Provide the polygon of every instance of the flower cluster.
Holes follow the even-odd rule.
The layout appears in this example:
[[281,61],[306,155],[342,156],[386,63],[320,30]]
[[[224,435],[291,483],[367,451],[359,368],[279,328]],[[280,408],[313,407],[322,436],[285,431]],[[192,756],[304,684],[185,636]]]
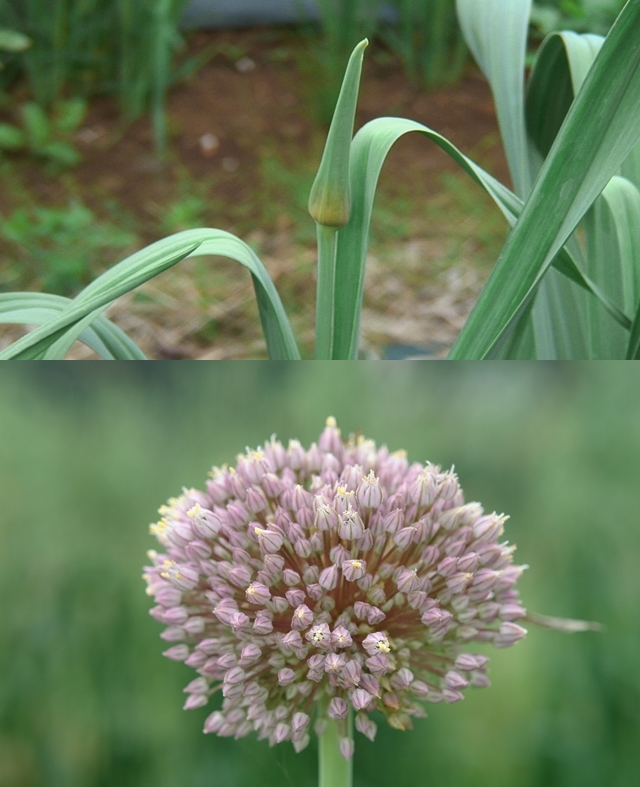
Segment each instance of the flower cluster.
[[344,443],[332,417],[318,440],[307,451],[293,439],[286,448],[272,437],[263,448],[238,457],[236,467],[213,468],[206,492],[190,489],[160,509],[162,519],[150,529],[166,551],[148,553],[154,565],[144,570],[149,592],[157,603],[150,613],[167,627],[161,636],[173,645],[163,654],[193,667],[199,676],[188,684],[185,708],[203,707],[217,690],[223,694],[222,706],[207,717],[204,731],[239,738],[255,731],[272,744],[290,739],[298,752],[308,744],[310,720],[316,714],[315,732],[321,733],[328,719],[339,722],[342,755],[350,757],[353,750],[347,718],[353,708],[356,729],[373,740],[377,728],[369,714],[379,710],[395,729],[411,728],[411,717],[426,716],[422,702],[457,702],[468,686],[487,687],[486,657],[468,651],[476,641],[507,648],[527,633],[516,621],[526,615],[514,586],[524,567],[511,564],[514,547],[500,542],[505,516],[484,513],[479,503],[465,503],[456,475],[431,464],[408,463],[404,452],[392,453],[359,436]]

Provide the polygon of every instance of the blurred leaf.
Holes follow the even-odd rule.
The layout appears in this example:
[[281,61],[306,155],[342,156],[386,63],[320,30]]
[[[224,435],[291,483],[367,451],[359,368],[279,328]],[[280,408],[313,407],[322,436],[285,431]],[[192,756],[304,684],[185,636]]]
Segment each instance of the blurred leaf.
[[50,140],[51,132],[51,125],[43,108],[38,104],[34,102],[26,102],[22,107],[22,116],[25,129],[30,147],[36,152],[40,149]]
[[59,140],[55,140],[42,145],[37,151],[39,155],[59,164],[70,167],[78,164],[82,158],[79,152],[70,144]]
[[4,123],[0,123],[0,149],[15,150],[22,148],[26,141],[24,133],[19,129],[9,124]]
[[57,130],[63,134],[71,134],[77,130],[85,118],[88,106],[86,100],[79,98],[64,101],[60,101],[55,105],[54,120],[54,124]]
[[4,28],[0,28],[0,51],[6,51],[16,53],[26,50],[33,44],[32,40],[27,36],[15,30]]

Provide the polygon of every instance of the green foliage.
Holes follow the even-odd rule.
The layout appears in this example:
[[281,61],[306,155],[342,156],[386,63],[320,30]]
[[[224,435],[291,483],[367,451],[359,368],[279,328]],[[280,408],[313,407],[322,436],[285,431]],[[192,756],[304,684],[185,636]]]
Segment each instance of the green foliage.
[[533,4],[531,19],[533,25],[544,35],[557,30],[573,30],[578,32],[593,33],[605,35],[608,31],[623,7],[625,0],[546,0]]
[[397,21],[393,24],[382,25],[380,32],[381,38],[390,49],[400,56],[408,76],[416,83],[429,87],[454,82],[459,79],[467,59],[467,50],[457,22],[454,0],[396,0],[393,4],[397,14]]
[[467,59],[467,52],[456,18],[454,0],[334,0],[319,0],[321,38],[319,42],[314,30],[310,38],[309,54],[314,66],[309,68],[308,78],[313,84],[312,101],[319,120],[324,124],[329,124],[342,77],[344,65],[357,42],[366,37],[379,39],[392,52],[399,57],[409,78],[416,83],[428,87],[454,82],[459,79]]
[[150,108],[153,113],[155,134],[159,153],[163,152],[166,139],[164,111],[164,96],[174,76],[171,64],[173,54],[183,43],[177,27],[187,0],[28,0],[0,0],[0,7],[12,26],[33,40],[34,44],[19,57],[20,69],[13,69],[9,77],[14,80],[21,74],[25,76],[36,102],[45,108],[59,101],[65,95],[86,96],[105,92],[116,95],[125,118],[131,120]]
[[76,166],[82,158],[70,139],[81,124],[86,114],[87,104],[83,99],[71,99],[57,102],[49,116],[42,106],[34,102],[25,102],[21,108],[22,128],[5,123],[0,123],[0,151],[24,151],[60,168]]
[[208,708],[183,712],[184,689],[194,671],[162,657],[161,626],[147,614],[151,605],[140,576],[146,550],[157,545],[146,530],[161,503],[185,486],[201,487],[211,465],[232,462],[239,450],[259,445],[274,432],[285,442],[294,437],[308,445],[318,434],[328,413],[335,415],[345,434],[359,430],[392,450],[406,448],[410,459],[455,466],[468,499],[509,514],[505,537],[517,546],[517,561],[531,565],[520,582],[525,606],[541,613],[601,621],[604,634],[564,635],[530,626],[527,638],[508,652],[488,648],[492,685],[453,705],[433,705],[410,733],[393,730],[381,721],[374,745],[356,732],[355,783],[359,787],[450,787],[631,787],[640,771],[637,731],[640,726],[640,607],[637,469],[640,463],[640,374],[634,364],[395,364],[392,375],[383,364],[122,364],[83,371],[77,364],[4,367],[0,382],[0,607],[3,611],[0,664],[0,785],[13,787],[313,787],[318,784],[316,744],[297,756],[289,743],[271,748],[253,736],[239,741],[201,734]]
[[[640,260],[627,253],[632,244],[626,243],[623,257],[617,238],[605,246],[604,235],[589,219],[589,210],[596,210],[600,194],[614,175],[629,173],[627,192],[638,190],[637,166],[640,132],[634,120],[640,110],[640,50],[635,46],[640,19],[640,0],[629,0],[607,39],[570,33],[554,34],[546,39],[535,58],[525,103],[521,86],[508,83],[524,69],[524,50],[514,48],[527,32],[528,0],[508,6],[494,3],[491,16],[470,0],[457,0],[463,28],[478,61],[492,85],[510,168],[520,195],[526,198],[522,214],[452,352],[451,358],[485,357],[551,359],[601,358],[601,347],[617,348],[608,358],[633,357],[628,338],[621,343],[617,321],[629,332],[640,302],[640,295],[635,288],[636,273],[623,270],[629,266],[638,270]],[[552,268],[562,247],[573,259],[575,268],[597,285],[587,294],[560,275]],[[506,50],[505,38],[511,47],[511,62],[504,68],[496,68],[496,52]],[[635,229],[622,212],[618,232],[629,238]],[[591,339],[597,322],[601,339],[596,343]],[[621,284],[628,290],[620,300]],[[581,240],[584,232],[588,236],[586,247]],[[595,230],[600,241],[591,237]],[[632,310],[623,312],[629,302]],[[618,336],[617,343],[607,335]],[[594,293],[600,302],[593,304]],[[517,8],[520,16],[510,13]]]
[[[549,36],[536,56],[526,97],[522,85],[531,0],[518,0],[506,4],[501,0],[458,0],[458,12],[466,39],[492,87],[515,193],[492,177],[436,131],[410,120],[382,117],[365,124],[350,141],[363,45],[356,47],[347,68],[310,206],[318,227],[318,282],[316,306],[316,359],[357,359],[364,276],[374,199],[381,168],[392,145],[407,132],[419,132],[442,148],[492,199],[513,229],[483,290],[450,354],[450,359],[527,359],[636,358],[640,350],[640,258],[634,236],[640,211],[640,49],[636,44],[640,20],[640,0],[629,0],[606,40],[567,32]],[[0,353],[0,359],[61,359],[91,321],[116,298],[187,257],[209,253],[229,256],[251,270],[268,351],[271,359],[298,359],[299,353],[280,298],[264,266],[248,246],[234,236],[218,230],[192,230],[166,238],[123,261],[89,285],[64,312]],[[344,209],[336,221],[317,208],[326,196]],[[13,294],[0,296],[4,306],[10,305]]]
[[15,262],[10,267],[19,281],[33,285],[62,294],[72,293],[90,278],[97,268],[97,260],[120,252],[134,243],[134,236],[109,222],[99,221],[88,207],[77,201],[72,201],[67,207],[51,208],[39,206],[19,208],[5,218],[0,216],[0,236],[7,247],[9,255]]
[[31,46],[32,42],[30,38],[17,31],[6,28],[0,28],[0,51],[15,53],[24,51]]

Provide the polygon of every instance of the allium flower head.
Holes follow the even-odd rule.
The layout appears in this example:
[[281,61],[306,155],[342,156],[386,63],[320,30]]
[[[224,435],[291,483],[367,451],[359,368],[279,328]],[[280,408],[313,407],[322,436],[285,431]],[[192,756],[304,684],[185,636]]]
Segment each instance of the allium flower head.
[[393,453],[360,436],[344,443],[332,417],[318,440],[307,451],[295,440],[286,448],[273,437],[260,449],[238,456],[236,467],[214,468],[204,491],[187,490],[160,509],[162,519],[150,527],[165,551],[148,553],[154,565],[145,569],[148,592],[157,602],[150,614],[167,626],[161,636],[172,645],[164,655],[192,666],[199,675],[187,685],[185,708],[204,707],[215,692],[222,692],[222,706],[207,717],[204,731],[239,738],[255,731],[272,745],[290,739],[298,752],[308,744],[310,721],[316,715],[316,731],[330,719],[342,726],[341,752],[349,757],[354,747],[347,734],[349,709],[356,712],[356,729],[373,740],[377,726],[368,714],[379,710],[394,729],[410,729],[412,717],[425,717],[423,702],[457,702],[469,686],[488,687],[487,657],[471,652],[476,642],[508,648],[527,633],[517,622],[525,615],[515,585],[524,568],[512,564],[513,547],[501,541],[505,516],[485,513],[478,503],[465,503],[456,475],[433,465],[409,464],[403,451]]

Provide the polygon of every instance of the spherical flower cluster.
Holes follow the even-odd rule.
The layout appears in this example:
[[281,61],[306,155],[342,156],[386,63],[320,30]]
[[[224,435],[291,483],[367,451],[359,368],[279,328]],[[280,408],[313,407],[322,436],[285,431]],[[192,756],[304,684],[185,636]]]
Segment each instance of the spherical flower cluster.
[[487,687],[486,656],[469,652],[474,642],[508,647],[527,633],[516,621],[526,615],[514,586],[524,568],[512,564],[513,547],[500,542],[505,516],[485,513],[478,503],[465,503],[456,475],[431,464],[409,464],[403,451],[392,453],[359,436],[344,443],[332,417],[319,438],[307,451],[293,439],[286,448],[272,437],[261,449],[238,456],[236,468],[213,468],[206,492],[189,489],[160,509],[162,519],[151,527],[165,553],[149,552],[153,565],[144,570],[149,592],[157,603],[150,613],[167,627],[161,636],[173,645],[163,654],[193,667],[199,675],[186,688],[186,709],[204,706],[215,692],[222,692],[222,706],[207,717],[204,731],[239,738],[255,731],[272,744],[290,739],[298,752],[308,744],[311,718],[316,714],[315,731],[321,733],[329,718],[339,723],[342,755],[349,758],[354,750],[346,717],[355,710],[355,728],[373,741],[377,728],[369,714],[379,710],[393,728],[410,729],[412,717],[426,716],[422,702],[457,702],[468,686]]

